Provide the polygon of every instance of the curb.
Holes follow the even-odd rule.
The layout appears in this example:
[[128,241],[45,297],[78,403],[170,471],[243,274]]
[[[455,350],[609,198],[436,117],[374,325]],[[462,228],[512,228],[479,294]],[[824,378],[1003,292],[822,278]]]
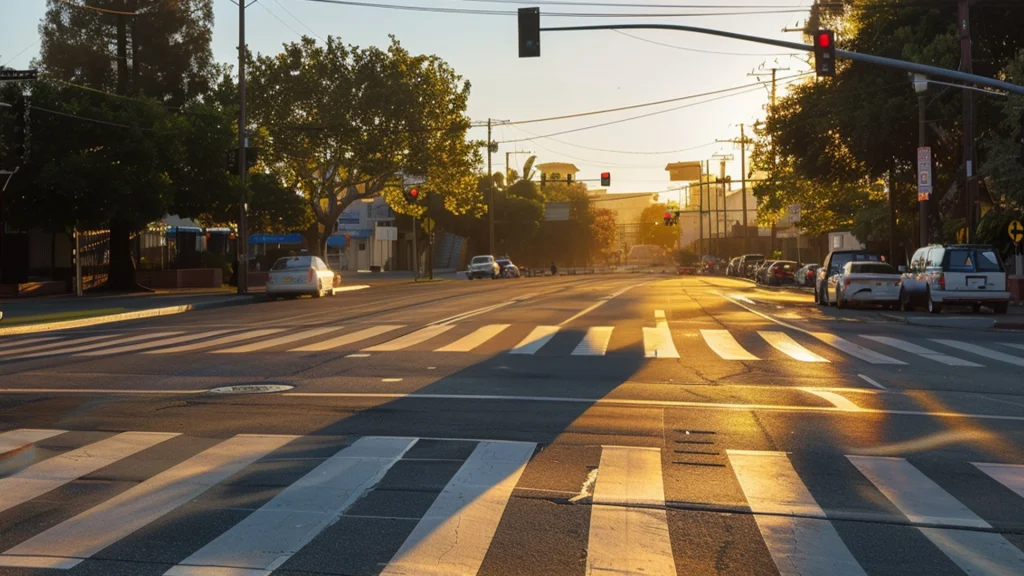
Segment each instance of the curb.
[[1016,321],[1006,322],[996,321],[993,327],[994,329],[1005,330],[1017,330],[1024,331],[1024,321]]
[[37,324],[30,324],[0,328],[0,336],[17,335],[61,330],[154,317],[178,314],[190,311],[205,310],[254,303],[262,300],[262,295],[251,295],[241,298],[236,297],[216,301],[157,308],[75,320]]
[[[1000,323],[994,319],[971,316],[948,316],[944,318],[940,316],[916,317],[904,317],[893,314],[879,313],[881,317],[907,325],[935,328],[944,328],[974,330],[989,330],[1000,327]],[[1019,325],[1024,330],[1024,324],[1018,323],[1005,323],[1011,325]]]

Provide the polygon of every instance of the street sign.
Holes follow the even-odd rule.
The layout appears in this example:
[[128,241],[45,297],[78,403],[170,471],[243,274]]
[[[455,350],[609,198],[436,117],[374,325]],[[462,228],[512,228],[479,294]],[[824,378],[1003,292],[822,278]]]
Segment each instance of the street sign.
[[398,228],[391,226],[378,226],[375,230],[376,239],[382,241],[398,241]]
[[932,192],[932,160],[930,147],[919,147],[917,158],[918,167],[917,171],[918,177],[918,201],[928,201]]
[[570,211],[570,207],[569,203],[546,203],[544,216],[546,221],[564,221],[569,220]]
[[423,229],[428,233],[432,233],[434,229],[435,224],[431,217],[425,217],[422,223]]
[[12,81],[33,80],[37,80],[37,70],[16,70],[0,69],[0,82],[5,81]]
[[1008,227],[1008,232],[1010,237],[1014,243],[1021,243],[1024,239],[1024,225],[1018,220],[1013,220]]
[[967,228],[965,227],[957,230],[957,239],[958,243],[965,243],[967,240]]
[[790,224],[795,224],[800,222],[801,216],[801,204],[790,204],[788,207],[788,216]]

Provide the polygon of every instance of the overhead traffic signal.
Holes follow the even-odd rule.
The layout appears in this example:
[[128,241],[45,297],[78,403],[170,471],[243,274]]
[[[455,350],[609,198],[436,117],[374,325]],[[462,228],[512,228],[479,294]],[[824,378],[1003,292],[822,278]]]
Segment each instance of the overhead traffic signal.
[[604,187],[610,186],[610,172],[602,172],[600,176],[601,180],[601,186],[606,186]]
[[539,8],[533,8],[520,8],[518,11],[518,27],[519,57],[540,57],[540,15]]
[[818,77],[835,77],[835,67],[836,53],[834,32],[831,30],[819,30],[814,33],[814,44],[815,70]]
[[404,190],[404,196],[407,203],[413,204],[419,201],[421,197],[421,193],[417,188],[413,187],[408,189]]
[[667,211],[664,214],[664,226],[673,226],[678,224],[678,218],[679,212]]

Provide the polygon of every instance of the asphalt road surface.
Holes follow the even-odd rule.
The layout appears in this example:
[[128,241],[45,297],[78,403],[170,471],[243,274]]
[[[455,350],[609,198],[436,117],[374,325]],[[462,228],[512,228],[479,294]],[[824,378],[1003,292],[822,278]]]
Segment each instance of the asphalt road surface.
[[725,278],[610,275],[381,286],[328,298],[287,300],[0,340],[0,574],[139,575],[641,575],[1024,575],[1024,333],[917,327],[894,323],[870,311],[824,310],[798,292],[768,290]]

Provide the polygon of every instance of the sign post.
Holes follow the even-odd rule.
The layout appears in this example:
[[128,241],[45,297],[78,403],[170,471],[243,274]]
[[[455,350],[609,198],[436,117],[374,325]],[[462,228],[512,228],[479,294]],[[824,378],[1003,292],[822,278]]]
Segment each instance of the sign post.
[[788,207],[788,217],[791,227],[794,229],[795,233],[797,252],[797,260],[802,263],[801,257],[800,240],[800,234],[797,225],[801,219],[801,204],[790,204]]
[[1024,225],[1018,220],[1013,220],[1008,227],[1008,233],[1015,246],[1015,273],[1019,276],[1024,276],[1024,253],[1021,249],[1021,243],[1024,242]]
[[[920,246],[928,245],[929,237],[928,217],[929,213],[929,202],[933,187],[932,168],[932,152],[930,147],[922,146],[917,149],[917,177],[920,227]],[[890,199],[890,206],[893,206],[892,199]],[[920,136],[923,144],[924,136]]]

